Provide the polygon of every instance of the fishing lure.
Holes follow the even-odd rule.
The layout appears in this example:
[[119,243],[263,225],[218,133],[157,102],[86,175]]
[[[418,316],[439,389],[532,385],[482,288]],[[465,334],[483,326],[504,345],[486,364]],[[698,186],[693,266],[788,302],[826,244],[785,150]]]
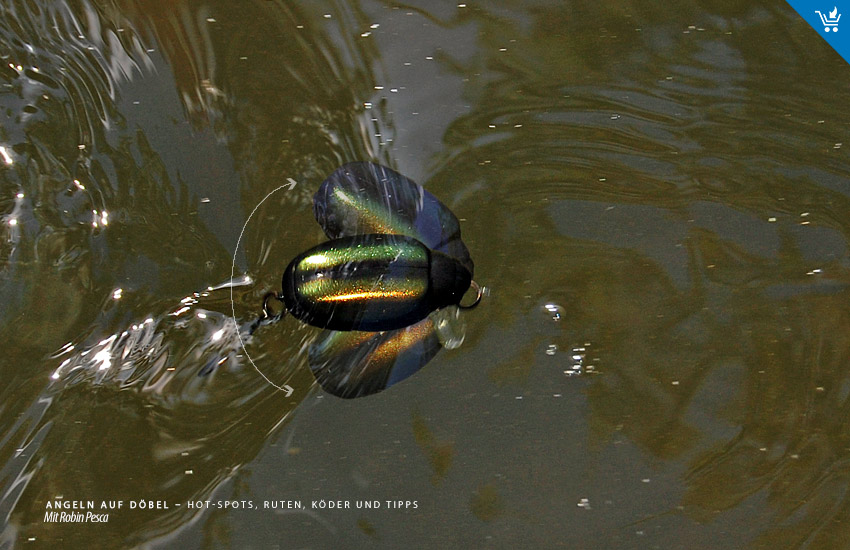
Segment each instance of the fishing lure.
[[[472,279],[475,266],[461,237],[459,222],[453,213],[428,191],[399,173],[378,164],[357,161],[340,167],[323,182],[313,199],[313,214],[330,240],[304,252],[292,260],[283,273],[281,293],[268,293],[262,302],[265,319],[277,319],[269,306],[270,299],[280,300],[291,315],[301,321],[327,330],[307,353],[311,370],[326,392],[348,398],[372,394],[412,375],[434,357],[441,347],[431,312],[450,306],[474,308],[481,300],[482,290]],[[469,306],[459,303],[471,287],[477,294]]]
[[402,328],[418,322],[437,309],[458,303],[471,285],[472,274],[457,259],[440,252],[430,250],[418,240],[404,235],[368,234],[335,239],[316,246],[293,259],[284,272],[282,279],[283,300],[289,313],[303,322],[332,330],[384,331]]
[[330,240],[302,253],[290,262],[282,276],[282,293],[268,293],[262,302],[265,315],[272,316],[268,300],[277,298],[292,316],[308,324],[332,330],[386,331],[409,326],[423,319],[431,312],[450,305],[457,305],[471,286],[477,291],[475,302],[468,307],[474,307],[481,298],[481,289],[472,280],[473,264],[467,248],[461,239],[458,219],[438,199],[417,184],[391,169],[373,163],[360,162],[345,165],[333,173],[322,185],[314,197],[314,215]]

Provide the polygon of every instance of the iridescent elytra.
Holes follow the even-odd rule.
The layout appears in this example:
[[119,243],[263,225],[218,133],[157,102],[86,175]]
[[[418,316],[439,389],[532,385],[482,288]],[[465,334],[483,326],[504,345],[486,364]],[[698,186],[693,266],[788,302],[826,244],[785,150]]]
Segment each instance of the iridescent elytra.
[[429,248],[413,237],[387,234],[369,234],[344,237],[328,241],[306,251],[292,260],[285,270],[282,280],[282,296],[287,310],[295,317],[308,324],[333,330],[385,331],[409,326],[423,319],[434,310],[458,303],[470,286],[472,275],[457,259]]

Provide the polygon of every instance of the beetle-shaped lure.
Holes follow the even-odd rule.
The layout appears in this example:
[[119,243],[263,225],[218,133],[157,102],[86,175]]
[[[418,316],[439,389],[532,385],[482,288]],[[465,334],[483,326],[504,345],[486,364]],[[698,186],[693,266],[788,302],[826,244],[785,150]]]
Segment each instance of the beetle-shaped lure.
[[[433,311],[451,305],[459,305],[463,296],[472,285],[473,263],[466,247],[461,240],[458,220],[439,200],[420,186],[393,170],[373,163],[360,162],[345,165],[333,173],[322,185],[314,197],[314,214],[330,240],[299,255],[291,261],[283,273],[281,294],[267,294],[263,309],[268,313],[268,298],[278,298],[295,318],[317,327],[338,330],[386,331],[402,328],[417,323]],[[480,300],[480,288],[474,285],[478,295],[472,307]]]
[[[441,347],[429,314],[446,306],[474,307],[481,299],[482,289],[472,281],[473,264],[467,248],[461,239],[458,219],[436,197],[408,178],[386,167],[366,162],[345,164],[326,179],[313,198],[314,215],[330,240],[310,249],[294,258],[283,272],[281,293],[268,293],[263,302],[264,318],[275,317],[269,305],[271,298],[279,299],[292,316],[308,324],[327,329],[326,334],[309,352],[311,370],[326,391],[342,397],[355,397],[377,392],[415,372],[431,359]],[[467,306],[460,306],[461,299],[471,286],[477,292],[474,302]]]

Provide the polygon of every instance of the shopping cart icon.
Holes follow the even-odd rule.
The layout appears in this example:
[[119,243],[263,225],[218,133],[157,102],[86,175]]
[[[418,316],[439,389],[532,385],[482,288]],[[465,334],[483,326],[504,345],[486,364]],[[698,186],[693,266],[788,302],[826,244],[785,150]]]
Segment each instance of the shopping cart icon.
[[825,29],[825,32],[830,32],[831,29],[833,33],[834,32],[838,32],[838,27],[837,27],[841,14],[838,13],[837,7],[834,7],[834,9],[826,15],[819,11],[815,11],[820,17]]

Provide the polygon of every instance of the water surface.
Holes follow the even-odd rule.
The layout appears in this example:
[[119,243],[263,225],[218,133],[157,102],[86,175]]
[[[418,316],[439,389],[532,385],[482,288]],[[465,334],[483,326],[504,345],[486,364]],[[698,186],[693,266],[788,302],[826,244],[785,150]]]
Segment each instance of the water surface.
[[[850,370],[849,158],[850,69],[786,4],[751,2],[501,2],[74,1],[5,0],[0,19],[0,329],[4,343],[0,361],[0,548],[57,545],[65,547],[383,548],[838,548],[850,537]],[[313,383],[304,351],[318,333],[289,319],[255,334],[246,348],[269,381],[295,389],[290,397],[265,381],[247,361],[230,318],[248,322],[291,258],[323,239],[311,213],[311,196],[337,166],[355,160],[381,161],[423,184],[457,213],[487,296],[479,309],[462,314],[463,345],[440,353],[421,373],[377,396],[348,401],[325,395]],[[44,523],[46,504],[57,500],[163,501],[168,510],[114,510],[103,525]],[[188,502],[302,500],[307,510],[204,509]],[[354,509],[357,501],[416,501],[416,509]],[[313,501],[350,500],[350,510],[310,509]],[[297,184],[274,193],[241,229],[259,201],[291,179]]]

